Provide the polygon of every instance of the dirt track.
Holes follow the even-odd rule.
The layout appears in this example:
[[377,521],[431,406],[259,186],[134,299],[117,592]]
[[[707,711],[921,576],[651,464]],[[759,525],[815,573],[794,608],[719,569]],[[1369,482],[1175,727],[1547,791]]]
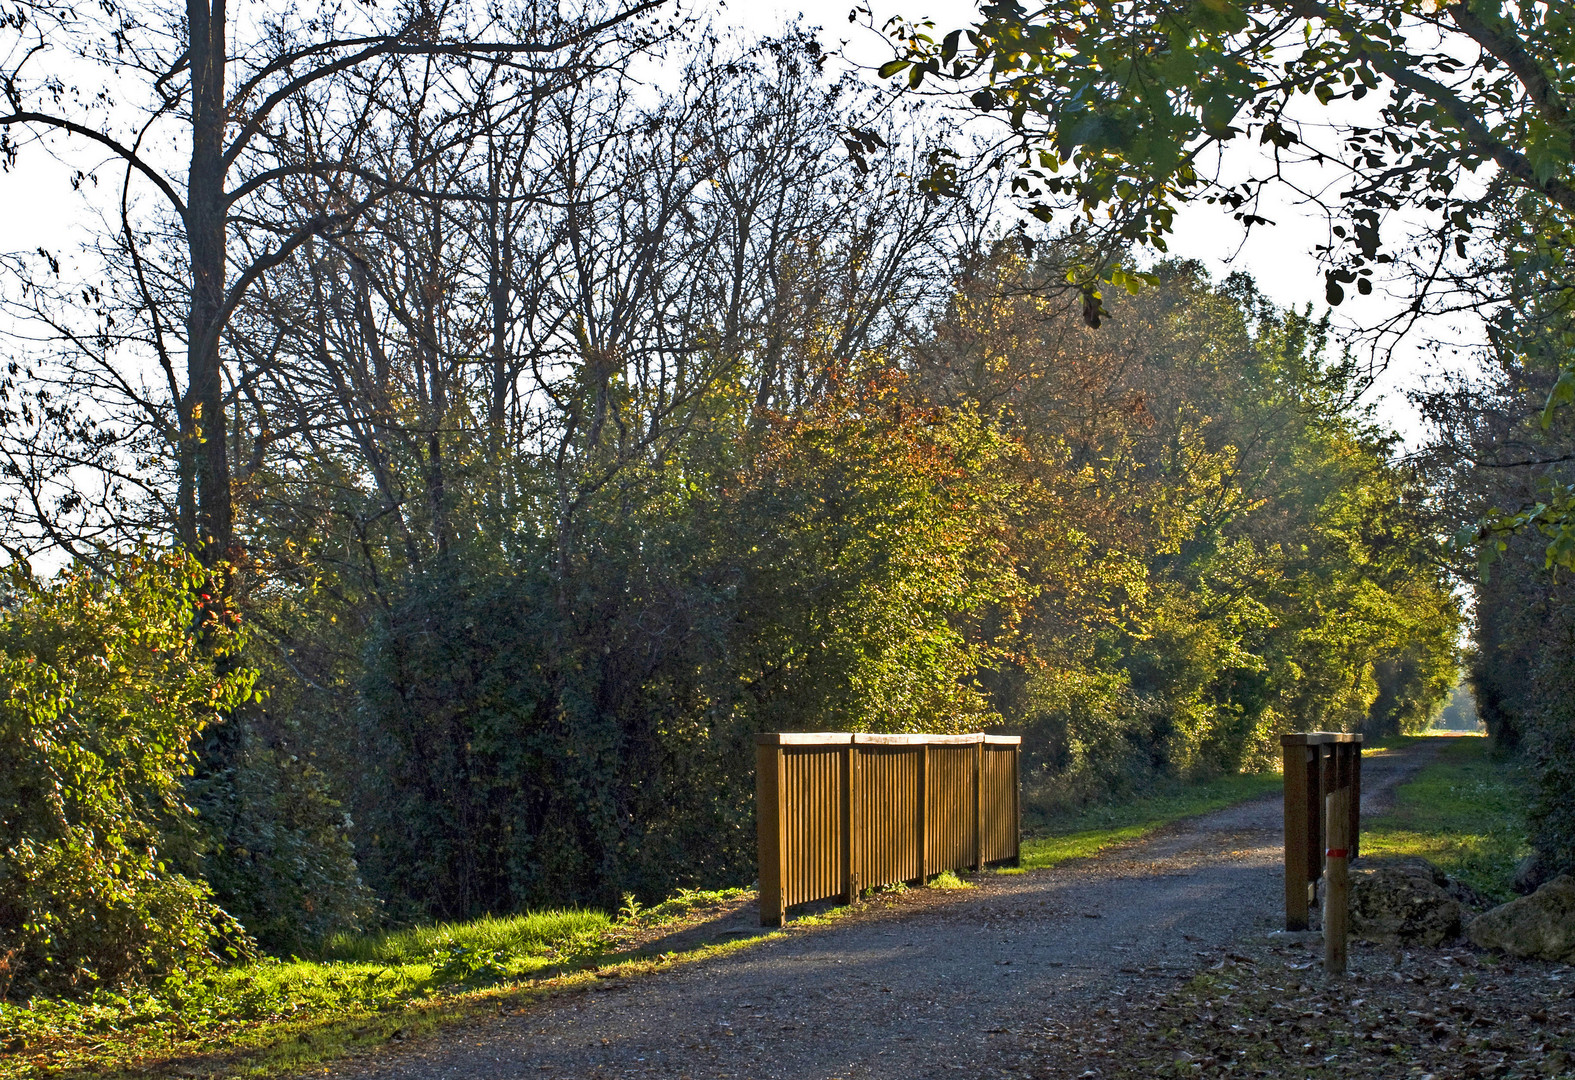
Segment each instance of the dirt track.
[[[603,991],[561,998],[485,1027],[389,1050],[336,1070],[344,1078],[555,1078],[631,1077],[846,1079],[1013,1074],[1021,1065],[1022,1033],[1075,1042],[1097,1004],[1148,992],[1227,954],[1236,942],[1279,926],[1281,806],[1277,795],[1170,827],[1150,839],[1104,856],[1016,876],[982,874],[967,891],[914,890],[892,905],[873,905],[826,926],[794,929],[786,937],[653,977],[614,981]],[[1437,748],[1432,742],[1389,753],[1364,755],[1364,812],[1373,813],[1390,799],[1393,786],[1422,766]],[[755,913],[749,907],[699,929],[702,939],[718,941],[752,931]]]

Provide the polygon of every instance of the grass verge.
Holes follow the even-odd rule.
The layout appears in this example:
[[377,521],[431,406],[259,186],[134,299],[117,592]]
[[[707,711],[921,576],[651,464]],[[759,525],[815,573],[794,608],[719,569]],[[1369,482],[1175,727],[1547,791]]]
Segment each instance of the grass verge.
[[545,912],[332,941],[323,961],[269,961],[219,971],[203,979],[172,979],[159,989],[125,995],[101,993],[86,1002],[38,999],[24,1004],[0,1003],[0,1080],[25,1077],[268,1076],[298,1070],[386,1042],[517,1008],[556,992],[591,989],[616,979],[706,958],[773,935],[763,932],[720,944],[701,943],[654,955],[648,945],[716,907],[743,898],[745,889],[713,892],[688,891],[648,910],[629,907],[616,919],[595,911]]
[[1178,820],[1211,812],[1281,790],[1282,784],[1279,774],[1235,774],[1200,783],[1178,784],[1139,798],[1092,806],[1073,815],[1051,821],[1046,814],[1025,807],[1030,836],[1023,840],[1021,866],[1004,872],[1018,872],[1055,865],[1070,859],[1094,856],[1111,847],[1139,840],[1157,829]]
[[551,951],[582,935],[603,933],[609,925],[608,915],[599,911],[571,910],[538,912],[506,917],[486,917],[462,923],[442,923],[375,935],[335,935],[324,950],[324,959],[379,964],[404,964],[422,962],[460,948],[479,954],[501,952],[507,956],[534,957]]
[[1516,862],[1529,850],[1526,844],[1524,778],[1517,763],[1495,756],[1487,739],[1470,735],[1453,738],[1415,778],[1397,788],[1394,810],[1363,824],[1362,849],[1363,856],[1420,856],[1492,899],[1502,901],[1512,898],[1510,883]]

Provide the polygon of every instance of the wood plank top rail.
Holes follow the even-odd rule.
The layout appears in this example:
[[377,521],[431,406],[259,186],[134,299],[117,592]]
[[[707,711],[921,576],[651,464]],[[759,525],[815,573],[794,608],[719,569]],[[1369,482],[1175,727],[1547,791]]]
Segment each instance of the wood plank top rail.
[[976,745],[1020,746],[1021,736],[1000,736],[977,733],[948,735],[851,733],[835,732],[812,732],[808,733],[763,733],[756,736],[756,746],[871,745],[884,745],[901,746]]

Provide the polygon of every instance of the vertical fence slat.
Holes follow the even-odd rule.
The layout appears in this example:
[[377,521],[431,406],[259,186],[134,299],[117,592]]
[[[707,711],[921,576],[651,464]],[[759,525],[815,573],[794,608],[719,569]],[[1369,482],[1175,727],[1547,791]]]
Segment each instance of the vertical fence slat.
[[1308,820],[1307,836],[1308,884],[1316,882],[1321,875],[1323,844],[1321,823],[1322,815],[1322,751],[1320,747],[1310,745],[1304,766],[1307,776],[1306,786],[1307,802],[1304,812]]
[[859,865],[855,854],[857,841],[860,836],[858,814],[858,781],[859,749],[850,743],[843,751],[841,793],[843,826],[841,835],[842,875],[843,894],[845,903],[851,904],[857,901],[859,893]]
[[930,785],[930,747],[924,744],[917,752],[917,774],[915,815],[916,881],[921,884],[928,878],[929,821]]
[[975,871],[981,870],[985,862],[984,845],[984,803],[983,796],[984,774],[984,745],[982,741],[974,747],[972,766],[972,789],[971,810],[973,841],[972,866]]
[[1022,867],[1022,745],[1011,747],[1011,864]]
[[1360,816],[1362,743],[1359,741],[1348,745],[1350,758],[1348,820],[1350,858],[1354,859],[1359,857],[1360,849]]

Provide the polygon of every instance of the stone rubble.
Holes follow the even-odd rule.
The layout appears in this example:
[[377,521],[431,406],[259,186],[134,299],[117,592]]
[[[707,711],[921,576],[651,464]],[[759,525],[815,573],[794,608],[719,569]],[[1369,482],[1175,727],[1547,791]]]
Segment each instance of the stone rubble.
[[1355,938],[1385,944],[1436,947],[1460,937],[1466,924],[1485,904],[1471,888],[1451,878],[1420,857],[1358,863],[1350,872],[1350,933]]
[[1467,935],[1473,943],[1482,948],[1499,950],[1516,957],[1533,958],[1564,963],[1575,962],[1575,877],[1565,874],[1552,879],[1532,893],[1490,910],[1471,922],[1467,928]]

